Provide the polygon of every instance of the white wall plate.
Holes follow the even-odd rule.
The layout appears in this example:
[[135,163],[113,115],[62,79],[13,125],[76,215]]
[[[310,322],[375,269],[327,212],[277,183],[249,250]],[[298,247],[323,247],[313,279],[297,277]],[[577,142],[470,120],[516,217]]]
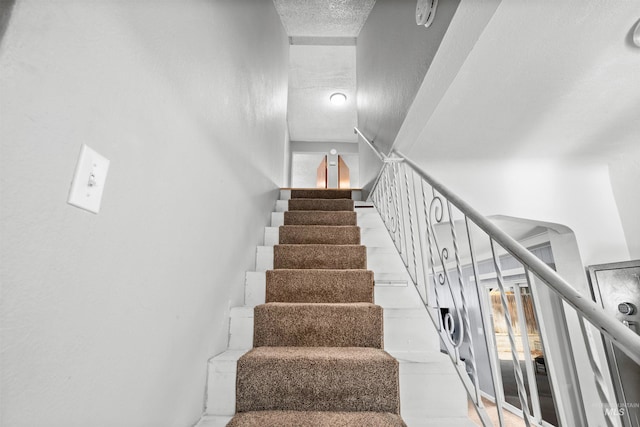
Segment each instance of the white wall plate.
[[110,161],[87,146],[83,144],[81,148],[80,154],[71,186],[68,199],[69,204],[96,214],[100,211],[101,200],[109,167]]

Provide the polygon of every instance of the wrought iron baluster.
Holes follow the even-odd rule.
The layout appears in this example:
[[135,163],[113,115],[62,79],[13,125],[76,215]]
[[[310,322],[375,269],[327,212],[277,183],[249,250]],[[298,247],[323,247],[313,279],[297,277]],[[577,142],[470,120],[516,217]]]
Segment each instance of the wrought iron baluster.
[[390,170],[390,199],[392,206],[394,243],[395,243],[399,253],[402,253],[402,236],[400,230],[401,225],[400,220],[398,197],[398,186],[396,170],[396,164],[392,162]]
[[[499,425],[504,427],[505,423],[502,403],[504,399],[504,395],[500,379],[501,375],[497,347],[494,340],[493,327],[489,322],[490,316],[487,314],[491,311],[485,307],[484,300],[484,295],[485,289],[481,283],[473,239],[468,217],[465,215],[464,220],[470,251],[471,264],[473,272],[474,283],[479,304],[480,315],[485,338],[491,371],[492,382],[494,387],[495,401],[497,412]],[[476,409],[482,420],[484,425],[492,425],[492,422],[481,417],[488,417],[482,399],[478,382],[475,383],[476,404]]]
[[429,227],[428,217],[429,215],[427,205],[427,197],[425,191],[424,180],[420,178],[421,191],[422,195],[424,220],[425,227],[424,234],[421,234],[420,238],[421,252],[422,256],[421,257],[423,274],[423,278],[425,297],[425,303],[430,302],[428,286],[429,281],[428,274],[428,264],[425,252],[425,248],[423,246],[423,239],[428,247],[427,238]]
[[[470,362],[477,399],[479,396],[479,390],[477,374],[476,356],[471,331],[471,326],[469,318],[469,314],[467,308],[467,302],[465,288],[463,280],[463,274],[457,235],[451,204],[447,200],[447,207],[449,214],[451,235],[453,244],[456,267],[458,278],[458,284],[460,289],[461,311],[461,315],[464,326],[463,330],[468,339]],[[460,338],[463,340],[464,336]]]
[[[434,285],[436,292],[436,298],[439,306],[439,289],[438,284],[442,286],[447,285],[447,290],[451,298],[451,311],[445,315],[442,323],[446,334],[447,340],[453,347],[454,354],[452,355],[456,361],[459,360],[459,349],[465,333],[464,324],[455,294],[452,288],[451,282],[447,268],[447,261],[449,257],[449,250],[445,247],[441,247],[437,235],[435,227],[435,223],[442,223],[445,213],[442,198],[434,194],[434,198],[429,209],[429,219],[428,223],[429,235],[429,244],[431,253],[432,267],[434,278]],[[437,284],[435,281],[436,274],[433,262],[433,254],[432,245],[438,254],[438,260],[443,272],[437,273]]]
[[[439,292],[439,288],[440,276],[436,272],[433,245],[431,241],[431,235],[432,231],[430,213],[430,208],[426,215],[426,224],[427,222],[426,233],[427,244],[429,255],[429,264],[431,268],[431,273],[433,284],[435,302],[435,306],[437,310],[439,322],[438,323],[438,331],[442,334],[444,329],[444,325],[441,313],[441,309]],[[432,199],[430,206],[434,201],[436,199]]]
[[394,197],[397,226],[398,245],[396,245],[401,257],[406,267],[407,264],[406,257],[406,249],[405,228],[403,211],[401,186],[400,175],[400,166],[397,162],[392,164],[394,183]]
[[[383,209],[383,220],[388,230],[391,231],[392,227],[391,221],[390,206],[390,189],[389,176],[388,178],[389,172],[388,164],[385,164],[384,168],[384,172],[381,176],[382,185],[379,198],[380,197]],[[391,237],[394,238],[393,233],[390,233]]]
[[533,370],[533,362],[531,358],[531,353],[526,322],[525,314],[522,302],[522,294],[520,286],[514,284],[514,294],[519,325],[521,333],[521,339],[523,348],[523,352],[525,356],[525,366],[527,374],[529,389],[529,395],[531,398],[534,422],[538,423],[541,421],[542,417],[535,374]]
[[519,397],[523,414],[523,418],[526,426],[531,426],[530,413],[528,405],[527,393],[525,387],[522,370],[519,363],[513,329],[505,289],[499,260],[496,253],[494,241],[490,237],[490,246],[498,285],[500,293],[500,297],[505,319],[510,346],[515,378],[517,385]]
[[[410,186],[408,172],[408,168],[405,164],[404,169],[405,181],[405,185],[407,201],[407,206],[409,226],[409,232],[410,236],[412,253],[413,269],[413,275],[411,276],[414,282],[417,284],[417,272],[416,249],[414,233],[414,221],[412,211],[412,199],[410,191]],[[411,274],[411,270],[408,268],[409,273]],[[414,199],[415,197],[415,191],[414,193]],[[413,185],[413,179],[412,182]]]
[[[595,379],[597,391],[602,403],[605,408],[617,408],[617,404],[613,403],[609,394],[608,389],[605,384],[601,366],[599,359],[593,350],[594,341],[593,336],[585,323],[585,318],[576,311],[581,331],[584,338],[588,357]],[[612,427],[617,424],[613,422],[613,416],[612,411],[608,411],[604,410],[606,424],[608,427]]]

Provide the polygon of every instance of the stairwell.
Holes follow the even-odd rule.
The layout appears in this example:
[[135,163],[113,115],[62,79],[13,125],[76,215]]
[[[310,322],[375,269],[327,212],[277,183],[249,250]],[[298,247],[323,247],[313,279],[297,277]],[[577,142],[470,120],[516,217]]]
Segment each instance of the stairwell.
[[257,248],[256,271],[246,273],[245,306],[232,309],[228,350],[210,360],[206,412],[196,427],[231,426],[337,426],[475,426],[467,417],[466,395],[447,356],[440,353],[438,337],[375,208],[359,200],[359,191],[343,190],[282,190],[271,223],[265,230],[265,245]]

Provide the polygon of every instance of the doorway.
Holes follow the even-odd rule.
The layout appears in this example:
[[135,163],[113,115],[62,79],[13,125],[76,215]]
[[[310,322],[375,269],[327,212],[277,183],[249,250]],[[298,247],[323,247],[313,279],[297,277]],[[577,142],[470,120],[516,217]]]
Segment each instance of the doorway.
[[339,154],[339,155],[316,152],[292,152],[291,179],[291,186],[297,188],[339,188],[343,189],[358,188],[359,176],[359,156],[356,154]]
[[[637,334],[640,334],[640,271],[640,260],[598,265],[588,267],[590,281],[593,297],[604,309]],[[617,407],[607,409],[621,418],[625,427],[640,427],[640,367],[630,358],[615,346],[607,339],[603,338],[607,359],[615,390]]]
[[[498,381],[502,388],[496,399],[502,393],[502,405],[513,412],[522,411],[512,353],[508,332],[510,325],[515,341],[515,350],[519,366],[523,376],[524,389],[527,395],[527,404],[531,412],[540,416],[545,425],[558,426],[558,420],[542,342],[533,301],[528,283],[520,281],[504,284],[507,310],[510,323],[508,323],[498,287],[492,284],[485,284],[484,305],[490,309],[484,311],[490,318],[488,323],[493,329],[495,349],[493,349],[497,357],[499,372]],[[539,399],[532,399],[531,395],[537,395]]]

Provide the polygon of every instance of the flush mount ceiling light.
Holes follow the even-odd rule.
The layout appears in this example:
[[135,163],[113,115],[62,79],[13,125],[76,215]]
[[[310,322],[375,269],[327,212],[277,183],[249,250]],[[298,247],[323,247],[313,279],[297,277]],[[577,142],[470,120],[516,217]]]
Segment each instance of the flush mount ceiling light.
[[334,105],[339,106],[345,104],[347,99],[346,95],[343,93],[337,92],[330,95],[330,102]]

